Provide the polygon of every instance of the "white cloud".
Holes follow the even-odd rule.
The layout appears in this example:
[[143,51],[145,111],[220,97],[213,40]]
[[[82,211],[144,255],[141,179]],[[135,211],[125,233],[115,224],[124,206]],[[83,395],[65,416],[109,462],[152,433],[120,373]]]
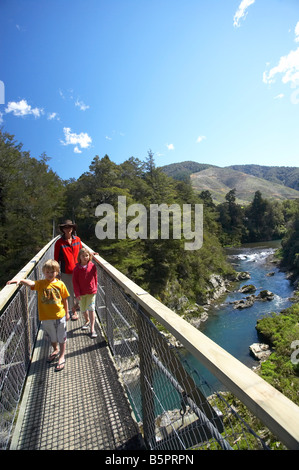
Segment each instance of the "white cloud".
[[235,27],[240,27],[240,20],[246,18],[248,12],[246,11],[251,4],[255,3],[255,0],[242,0],[234,16],[234,23],[233,23]]
[[43,109],[39,108],[33,108],[28,104],[26,100],[21,100],[18,102],[9,102],[6,109],[5,110],[6,114],[12,112],[15,116],[19,116],[23,117],[27,115],[34,115],[36,119],[37,118],[44,114],[44,113]]
[[207,138],[204,136],[200,136],[198,137],[196,142],[199,143],[203,141],[203,140]]
[[59,117],[56,112],[52,112],[54,113],[48,113],[48,115],[47,119],[49,120],[53,120],[55,119],[60,120]]
[[18,24],[14,25],[17,27],[15,28],[19,30],[18,31],[22,32],[26,31],[24,27],[23,27]]
[[81,132],[80,134],[72,133],[70,128],[64,127],[63,129],[65,137],[65,141],[60,140],[63,145],[75,145],[74,152],[77,153],[81,153],[80,147],[82,149],[89,148],[92,142],[92,140],[90,136],[86,133]]
[[278,95],[273,98],[275,99],[281,99],[285,96],[283,95],[285,94],[282,93],[278,94]]
[[174,150],[174,145],[172,144],[166,144],[166,145],[169,151],[170,150]]
[[79,108],[81,111],[85,111],[90,108],[90,106],[85,104],[83,101],[78,98],[75,101],[74,94],[74,90],[72,89],[68,89],[65,91],[64,91],[61,89],[58,90],[59,94],[63,100],[74,102],[75,106]]
[[[282,82],[285,83],[291,82],[291,86],[298,85],[299,77],[299,46],[296,50],[292,50],[286,55],[281,57],[278,64],[267,72],[265,71],[263,74],[263,83],[270,84],[275,82],[275,78],[277,74],[282,74]],[[295,42],[299,42],[299,22],[296,23],[295,30]]]
[[105,139],[111,141],[113,139],[111,137],[107,136],[106,135]]
[[80,109],[80,110],[84,111],[88,109],[89,109],[90,106],[85,104],[83,101],[79,101],[78,98],[76,102],[75,101],[75,106],[79,107]]
[[291,82],[293,84],[299,80],[299,47],[297,50],[291,51],[290,50],[289,54],[280,58],[279,63],[268,72],[264,72],[263,77],[263,82],[267,84],[273,83],[277,74],[282,74],[282,82],[285,83]]

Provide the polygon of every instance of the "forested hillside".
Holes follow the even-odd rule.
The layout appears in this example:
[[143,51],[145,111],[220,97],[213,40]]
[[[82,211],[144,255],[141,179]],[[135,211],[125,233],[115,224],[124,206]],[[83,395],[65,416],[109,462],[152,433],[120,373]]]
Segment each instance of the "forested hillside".
[[249,165],[234,165],[227,168],[229,168],[249,174],[256,177],[261,178],[274,183],[281,184],[299,191],[299,167],[288,167],[282,166],[276,167],[257,165],[251,164]]
[[64,209],[64,197],[65,187],[63,183],[53,171],[48,167],[48,158],[44,155],[38,159],[32,158],[29,152],[22,151],[22,145],[15,141],[14,136],[0,132],[0,287],[4,284],[9,278],[19,270],[52,238],[53,230],[53,221],[62,216]]
[[[1,286],[25,264],[43,245],[49,241],[62,218],[74,219],[79,227],[78,234],[85,242],[130,278],[166,303],[184,295],[193,303],[203,304],[213,289],[209,281],[212,274],[218,274],[224,278],[232,276],[233,269],[227,264],[223,249],[227,245],[285,237],[283,243],[283,261],[294,268],[298,268],[298,240],[299,208],[298,200],[269,202],[258,190],[253,196],[251,203],[244,208],[237,203],[234,189],[228,192],[223,203],[216,206],[209,191],[195,192],[189,181],[178,181],[166,175],[161,169],[156,167],[153,154],[150,150],[144,162],[133,157],[118,165],[112,162],[107,154],[102,158],[95,156],[87,171],[77,179],[62,181],[51,169],[47,158],[44,154],[38,159],[31,157],[8,133],[0,133],[0,280]],[[184,204],[204,204],[204,216],[203,246],[198,250],[188,251],[184,249],[184,239],[175,239],[170,235],[169,239],[138,238],[119,238],[100,240],[96,237],[95,228],[99,218],[95,214],[96,207],[105,203],[115,207],[117,223],[118,196],[126,196],[127,207],[135,203],[142,204],[149,212],[150,204],[178,204],[182,209]]]
[[191,183],[195,190],[199,191],[206,190],[210,190],[213,200],[217,203],[221,203],[225,200],[225,196],[231,189],[235,189],[237,202],[240,204],[246,205],[250,203],[256,191],[262,192],[264,197],[270,201],[292,199],[299,198],[299,192],[294,189],[278,183],[269,181],[265,179],[251,175],[241,171],[237,171],[230,168],[222,168],[212,167],[205,170],[190,175]]
[[189,161],[184,162],[171,164],[162,167],[163,172],[177,180],[190,181],[193,187],[196,191],[209,191],[215,203],[220,203],[224,202],[226,193],[233,189],[236,189],[236,199],[239,204],[247,204],[251,202],[253,196],[256,191],[261,191],[266,199],[272,200],[299,199],[299,168],[293,167],[269,167],[250,164],[246,165],[237,165],[225,167],[221,167]]
[[101,160],[97,155],[93,160],[88,170],[76,180],[62,181],[48,166],[47,158],[43,156],[38,160],[31,157],[29,153],[22,151],[22,146],[16,143],[13,136],[2,132],[0,151],[1,229],[1,243],[0,247],[1,265],[0,277],[2,286],[13,275],[47,242],[52,238],[54,222],[55,228],[63,217],[71,218],[79,225],[78,233],[85,242],[137,283],[166,302],[175,295],[186,294],[192,301],[205,302],[209,276],[215,272],[227,276],[232,270],[226,261],[218,236],[219,225],[208,208],[204,212],[204,246],[198,251],[184,251],[184,239],[155,240],[138,238],[132,239],[99,240],[94,233],[98,219],[95,215],[95,208],[102,203],[110,204],[117,209],[118,196],[126,196],[128,206],[136,202],[143,204],[147,209],[150,204],[194,204],[202,202],[194,193],[190,185],[168,177],[155,167],[153,155],[150,151],[145,162],[132,158],[120,165],[113,163],[106,154]]
[[184,251],[184,239],[174,239],[170,235],[169,240],[145,238],[105,240],[99,241],[95,234],[95,227],[98,220],[94,212],[99,204],[108,203],[117,209],[118,196],[126,196],[128,206],[137,202],[141,204],[149,210],[151,204],[177,204],[181,207],[186,203],[194,205],[203,202],[194,192],[190,184],[173,180],[156,167],[152,152],[149,151],[147,159],[143,162],[133,157],[118,166],[112,162],[107,155],[100,159],[97,155],[93,160],[88,171],[76,181],[69,182],[66,186],[66,211],[79,224],[81,237],[123,273],[166,303],[182,295],[187,296],[192,302],[205,303],[210,275],[216,272],[225,277],[231,273],[232,269],[227,263],[218,236],[219,226],[212,211],[207,206],[204,212],[204,240],[202,249],[193,251]]
[[171,164],[161,167],[162,171],[173,178],[178,180],[189,181],[190,175],[207,169],[215,166],[208,164],[203,164],[195,162],[189,161],[184,162]]

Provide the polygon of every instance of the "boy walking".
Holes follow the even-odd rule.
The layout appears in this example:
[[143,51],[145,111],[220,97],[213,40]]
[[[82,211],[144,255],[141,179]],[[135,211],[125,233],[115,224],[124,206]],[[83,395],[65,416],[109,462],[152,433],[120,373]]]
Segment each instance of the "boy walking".
[[53,260],[48,260],[43,266],[42,270],[45,278],[41,280],[34,281],[27,279],[12,280],[7,282],[7,284],[17,283],[25,285],[38,292],[38,308],[39,318],[45,331],[49,334],[53,351],[49,357],[47,362],[52,362],[55,358],[59,356],[58,364],[54,370],[59,371],[63,369],[65,364],[65,355],[67,335],[66,332],[66,321],[69,320],[68,305],[68,301],[69,293],[64,283],[57,278],[60,269],[58,261]]

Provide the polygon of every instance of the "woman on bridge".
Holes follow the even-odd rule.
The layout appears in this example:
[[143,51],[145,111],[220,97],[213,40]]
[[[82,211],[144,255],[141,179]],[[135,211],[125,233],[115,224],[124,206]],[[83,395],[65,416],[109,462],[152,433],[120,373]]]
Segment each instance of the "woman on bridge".
[[68,219],[59,225],[59,228],[62,233],[61,237],[56,241],[54,249],[54,259],[60,263],[61,279],[65,284],[70,294],[70,296],[68,300],[71,317],[72,320],[78,320],[78,315],[76,312],[76,306],[74,300],[74,293],[72,280],[72,276],[77,260],[79,252],[82,247],[81,239],[76,235],[77,225]]

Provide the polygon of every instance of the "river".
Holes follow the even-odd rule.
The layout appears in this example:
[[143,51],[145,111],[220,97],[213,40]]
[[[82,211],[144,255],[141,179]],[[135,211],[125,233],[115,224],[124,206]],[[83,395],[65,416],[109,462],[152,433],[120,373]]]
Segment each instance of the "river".
[[[228,260],[232,263],[236,271],[248,271],[252,277],[235,285],[233,290],[217,305],[213,306],[209,311],[209,318],[199,326],[199,330],[243,363],[250,368],[259,364],[250,354],[248,349],[251,344],[259,341],[255,327],[257,320],[273,312],[279,312],[291,305],[290,299],[294,290],[291,283],[286,277],[285,273],[281,272],[271,261],[271,256],[280,245],[279,240],[256,244],[247,244],[240,247],[227,249]],[[251,307],[239,310],[234,308],[233,301],[242,299],[248,295],[238,292],[239,288],[247,284],[253,284],[257,289],[254,295],[258,295],[260,291],[266,289],[274,293],[274,298],[270,301],[255,301]],[[224,388],[213,375],[208,372],[191,354],[184,352],[183,356],[191,367],[198,371],[215,390],[223,390]],[[268,277],[269,272],[275,273]]]

